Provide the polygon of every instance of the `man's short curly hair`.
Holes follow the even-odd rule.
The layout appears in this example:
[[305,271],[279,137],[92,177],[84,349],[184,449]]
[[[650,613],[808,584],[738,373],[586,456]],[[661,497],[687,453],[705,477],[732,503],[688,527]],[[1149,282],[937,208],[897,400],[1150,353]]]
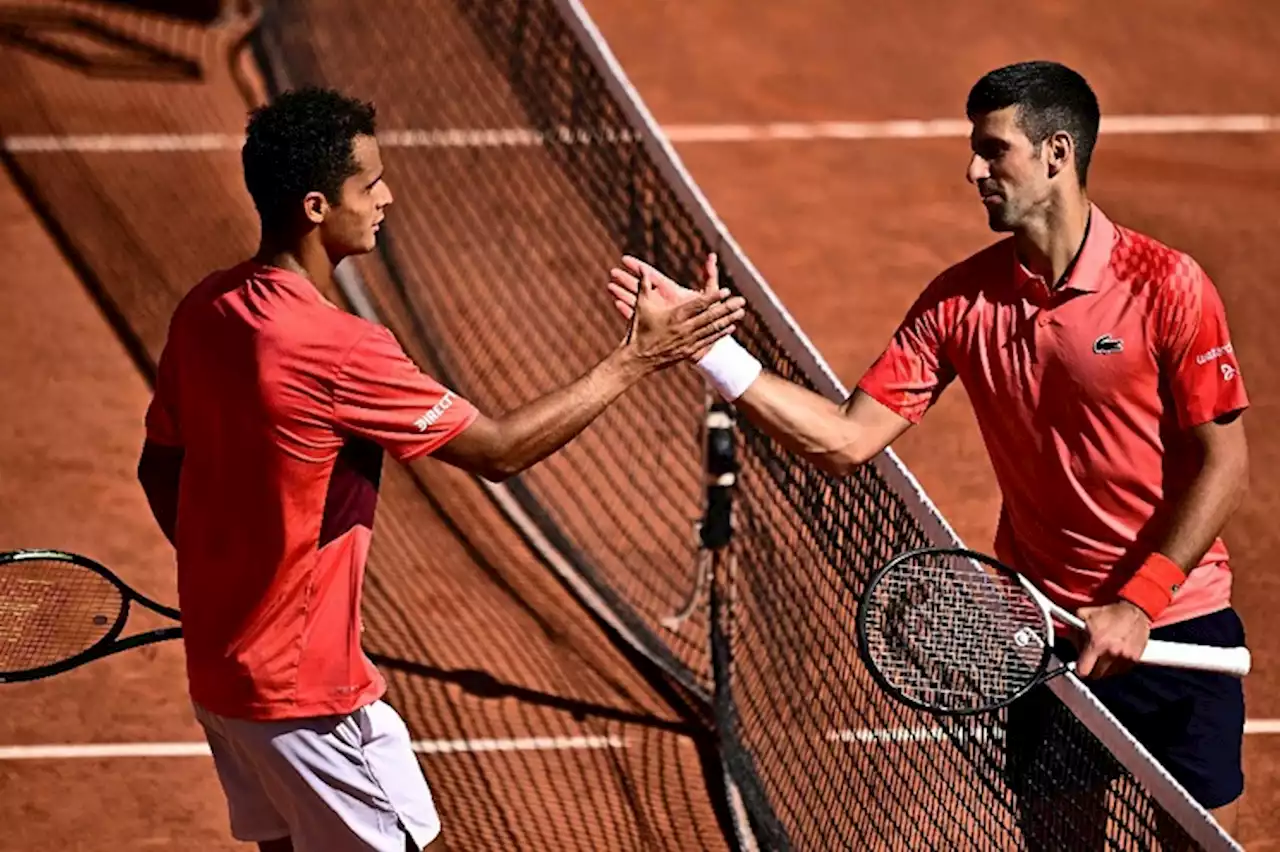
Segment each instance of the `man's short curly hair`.
[[309,87],[286,92],[269,104],[254,111],[249,118],[242,158],[246,186],[266,227],[286,226],[304,197],[310,192],[321,191],[332,204],[339,202],[342,183],[357,171],[353,153],[355,137],[362,135],[374,136],[376,128],[376,113],[373,105],[328,89]]

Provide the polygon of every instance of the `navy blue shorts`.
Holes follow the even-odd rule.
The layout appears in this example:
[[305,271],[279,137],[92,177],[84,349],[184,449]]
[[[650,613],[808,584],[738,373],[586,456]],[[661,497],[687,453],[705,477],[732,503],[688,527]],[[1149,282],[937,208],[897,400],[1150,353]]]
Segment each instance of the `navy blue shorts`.
[[[1094,680],[1081,680],[1171,775],[1207,810],[1231,803],[1243,793],[1242,746],[1245,710],[1242,680],[1228,675],[1140,665],[1121,675]],[[1047,734],[1052,738],[1052,715],[1062,707],[1043,685],[1009,707],[1008,718],[1011,764],[1014,786],[1026,788],[1028,777],[1052,769],[1036,758],[1035,743]],[[1245,644],[1244,626],[1235,610],[1230,608],[1151,631],[1151,639],[1227,647]],[[1073,660],[1077,652],[1063,640],[1056,649],[1062,660]],[[1067,780],[1060,775],[1051,786],[1064,793],[1061,783]]]

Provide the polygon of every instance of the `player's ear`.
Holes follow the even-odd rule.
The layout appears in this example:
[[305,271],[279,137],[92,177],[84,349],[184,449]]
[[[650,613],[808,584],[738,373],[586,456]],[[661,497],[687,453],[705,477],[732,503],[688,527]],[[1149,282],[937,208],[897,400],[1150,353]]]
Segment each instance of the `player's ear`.
[[303,200],[303,208],[304,214],[311,223],[317,225],[322,224],[330,209],[329,202],[322,192],[315,191],[307,194]]
[[1074,141],[1067,131],[1056,131],[1045,142],[1047,157],[1048,176],[1052,178],[1069,168],[1073,162],[1074,154]]

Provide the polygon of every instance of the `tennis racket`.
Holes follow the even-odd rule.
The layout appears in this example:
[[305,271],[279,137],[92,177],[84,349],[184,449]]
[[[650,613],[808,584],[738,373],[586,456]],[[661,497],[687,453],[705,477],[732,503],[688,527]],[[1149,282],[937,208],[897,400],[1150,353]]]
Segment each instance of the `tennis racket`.
[[134,602],[176,621],[180,619],[180,611],[158,604],[134,590],[105,567],[83,556],[51,550],[25,550],[0,554],[0,683],[36,680],[56,675],[117,652],[182,636],[178,625],[120,638]]
[[[1054,617],[1071,628],[1084,630],[1084,621],[1046,598],[1029,580],[993,558],[964,549],[926,548],[897,555],[872,576],[861,596],[856,624],[860,653],[880,687],[908,705],[942,716],[964,716],[995,710],[1012,703],[1035,686],[1073,669],[1074,662],[1053,667]],[[1246,647],[1224,648],[1151,640],[1141,657],[1140,664],[1209,671],[1242,677],[1250,671],[1251,655]]]

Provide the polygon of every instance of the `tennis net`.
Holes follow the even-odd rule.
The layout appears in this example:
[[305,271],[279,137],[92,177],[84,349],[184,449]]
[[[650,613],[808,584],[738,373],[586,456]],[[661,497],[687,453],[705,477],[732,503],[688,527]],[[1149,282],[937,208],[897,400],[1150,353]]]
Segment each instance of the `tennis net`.
[[[572,445],[514,482],[488,488],[498,506],[590,608],[712,711],[743,846],[773,849],[1076,848],[1146,849],[1237,848],[1074,679],[1060,678],[1047,693],[1043,743],[1009,742],[1003,713],[975,721],[945,722],[913,712],[882,695],[858,660],[853,629],[857,594],[875,566],[907,547],[958,543],[954,534],[892,452],[841,481],[807,466],[743,420],[734,424],[737,476],[733,535],[726,546],[707,553],[696,534],[705,501],[704,433],[709,397],[697,374],[680,367],[630,393]],[[275,87],[329,84],[378,102],[384,155],[398,200],[377,256],[343,268],[344,289],[356,311],[390,325],[422,365],[487,409],[507,410],[575,377],[615,345],[622,329],[602,291],[605,271],[625,250],[689,281],[707,250],[718,249],[727,283],[748,297],[752,311],[737,337],[773,371],[837,399],[845,391],[737,246],[682,166],[577,0],[384,0],[374,8],[333,0],[269,0],[258,38],[259,57]],[[709,564],[708,593],[676,631],[662,622],[683,607]]]

